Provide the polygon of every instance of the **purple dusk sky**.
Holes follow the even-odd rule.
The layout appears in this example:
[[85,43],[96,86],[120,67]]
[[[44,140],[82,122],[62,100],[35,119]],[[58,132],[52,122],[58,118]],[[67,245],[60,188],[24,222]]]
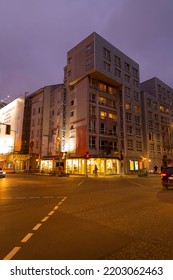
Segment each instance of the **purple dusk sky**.
[[25,91],[31,93],[40,88],[46,85],[59,83],[63,83],[63,69],[66,64],[66,53],[73,47],[94,31],[96,32],[135,61],[140,65],[140,81],[142,82],[155,76],[173,88],[173,0],[0,0],[0,100],[9,95],[15,98],[24,95]]

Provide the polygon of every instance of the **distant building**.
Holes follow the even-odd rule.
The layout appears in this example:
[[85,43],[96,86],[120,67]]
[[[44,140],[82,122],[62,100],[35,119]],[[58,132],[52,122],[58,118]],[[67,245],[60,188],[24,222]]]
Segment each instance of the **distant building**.
[[[24,109],[25,103],[25,98],[23,97],[19,97],[13,101],[2,108],[0,110],[0,166],[1,166],[5,169],[10,171],[14,171],[24,169],[27,164],[29,160],[29,156],[22,156],[21,152],[22,142],[23,120]],[[9,128],[7,132],[7,127],[9,127]]]
[[173,164],[173,89],[166,84],[158,78],[154,77],[142,83],[141,84],[142,107],[143,117],[145,121],[143,122],[144,136],[144,153],[146,160],[145,164],[148,170],[153,170],[155,165],[159,168],[163,165]]

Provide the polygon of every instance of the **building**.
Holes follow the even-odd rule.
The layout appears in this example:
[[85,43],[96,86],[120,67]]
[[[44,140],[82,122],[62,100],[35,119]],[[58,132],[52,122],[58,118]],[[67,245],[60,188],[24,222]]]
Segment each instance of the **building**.
[[0,166],[9,171],[12,172],[25,169],[29,161],[29,156],[25,154],[24,156],[22,153],[22,145],[23,123],[23,118],[25,103],[25,97],[19,97],[2,108],[0,110]]
[[40,171],[48,172],[49,171],[54,171],[60,164],[64,165],[62,159],[65,154],[62,154],[64,142],[63,141],[64,133],[64,129],[63,125],[64,119],[63,112],[66,108],[63,106],[67,105],[63,103],[66,98],[66,92],[63,84],[58,84],[56,85],[52,85],[41,88],[30,95],[31,105],[30,137],[29,146],[29,153],[31,157],[31,161],[30,162],[31,168]]
[[145,165],[148,170],[153,170],[155,165],[159,168],[162,166],[166,166],[169,164],[173,164],[173,89],[156,77],[155,77],[141,83],[142,108],[143,116],[146,122],[143,122],[144,136],[144,149]]
[[[105,175],[135,172],[143,168],[143,138],[141,110],[139,71],[139,65],[133,60],[119,50],[99,35],[94,32],[67,53],[67,64],[64,70],[64,80],[67,92],[67,117],[66,134],[67,170],[72,173],[81,174],[92,174],[96,164],[97,165],[99,174]],[[86,161],[85,157],[87,151],[91,157]]]

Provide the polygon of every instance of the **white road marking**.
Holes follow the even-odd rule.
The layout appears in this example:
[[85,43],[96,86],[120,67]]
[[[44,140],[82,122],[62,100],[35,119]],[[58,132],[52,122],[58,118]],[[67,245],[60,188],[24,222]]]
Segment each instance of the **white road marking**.
[[51,211],[48,215],[49,216],[53,215],[55,211]]
[[33,229],[34,230],[38,230],[42,225],[42,223],[38,223]]
[[49,216],[45,216],[41,221],[41,222],[45,222],[48,218],[49,220]]
[[[48,216],[45,216],[41,221],[41,222],[45,222],[48,218],[49,220],[49,216],[54,215],[52,214],[56,211],[53,210],[56,210],[60,207],[58,205],[61,205],[67,198],[68,197],[59,197],[57,198],[62,198],[60,202],[58,203],[57,207],[56,205],[51,212],[49,212]],[[3,260],[9,260],[22,248],[20,247],[14,247],[13,250],[12,250],[5,256]],[[21,241],[21,243],[25,243],[32,237],[34,233],[28,233]],[[31,230],[35,231],[39,229],[41,227],[42,223],[39,223]],[[39,197],[29,197],[32,198],[41,198]],[[20,198],[20,199],[25,197],[17,197]]]
[[86,181],[84,180],[82,181],[81,182],[76,185],[79,186]]
[[16,197],[16,199],[26,199],[26,197]]
[[27,242],[31,237],[33,234],[34,233],[29,233],[20,241],[23,243]]
[[141,187],[145,187],[145,186],[132,181],[128,180],[128,181]]
[[8,254],[7,254],[3,260],[11,260],[11,258],[22,248],[20,247],[14,247],[14,249]]

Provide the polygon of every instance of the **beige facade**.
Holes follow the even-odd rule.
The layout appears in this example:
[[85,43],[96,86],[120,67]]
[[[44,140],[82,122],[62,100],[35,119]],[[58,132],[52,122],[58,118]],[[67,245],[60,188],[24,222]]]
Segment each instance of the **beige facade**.
[[[139,65],[111,44],[96,33],[93,33],[85,39],[67,53],[67,65],[65,68],[65,74],[64,79],[67,91],[67,118],[69,121],[67,125],[67,138],[66,136],[68,158],[73,157],[80,157],[84,156],[86,152],[89,152],[92,158],[104,158],[117,159],[119,165],[118,172],[122,172],[126,173],[138,171],[140,164],[140,160],[143,156],[143,133],[141,124],[142,120],[140,106],[141,106],[140,95],[139,70]],[[121,154],[125,157],[120,161]]]
[[48,171],[53,170],[56,166],[56,162],[60,160],[62,150],[63,128],[63,95],[65,90],[63,84],[59,84],[44,87],[31,94],[31,113],[30,136],[30,142],[29,153],[31,156],[31,167],[35,169]]
[[173,89],[166,84],[162,81],[155,77],[142,83],[141,84],[142,105],[143,115],[146,122],[143,122],[144,130],[144,149],[146,161],[145,164],[148,170],[153,170],[154,166],[158,166],[158,171],[163,165],[173,164]]

